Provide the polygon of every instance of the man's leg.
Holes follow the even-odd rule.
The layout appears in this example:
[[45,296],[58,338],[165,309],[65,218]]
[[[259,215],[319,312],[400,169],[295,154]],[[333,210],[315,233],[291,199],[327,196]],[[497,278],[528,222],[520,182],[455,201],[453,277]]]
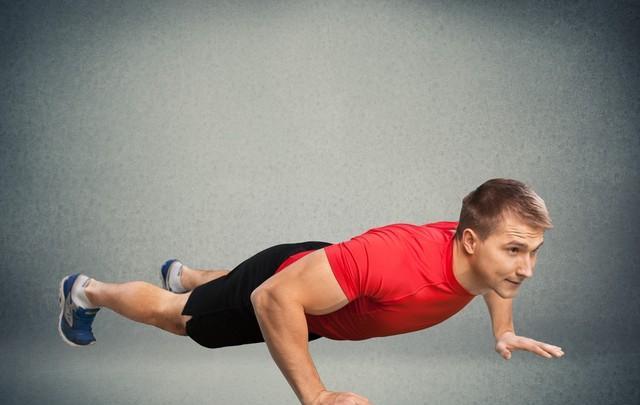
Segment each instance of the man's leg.
[[182,266],[182,271],[180,281],[183,287],[190,291],[198,286],[223,276],[229,273],[229,270],[214,270],[196,269],[190,268],[183,263]]
[[[118,284],[101,282],[93,278],[85,288],[85,294],[94,306],[106,307],[132,320],[158,327],[178,335],[186,335],[186,323],[192,315],[181,315],[182,311],[191,292],[183,294],[176,294],[142,281],[135,281]],[[192,269],[183,264],[183,269],[181,277],[181,282],[186,289],[191,290],[200,285],[228,274],[229,270],[212,270]]]
[[142,281],[136,281],[121,283],[107,283],[92,279],[85,288],[86,297],[96,306],[106,307],[134,321],[152,325],[175,334],[186,336],[186,322],[192,317],[189,315],[182,315],[181,313],[191,292],[183,294],[176,294]]

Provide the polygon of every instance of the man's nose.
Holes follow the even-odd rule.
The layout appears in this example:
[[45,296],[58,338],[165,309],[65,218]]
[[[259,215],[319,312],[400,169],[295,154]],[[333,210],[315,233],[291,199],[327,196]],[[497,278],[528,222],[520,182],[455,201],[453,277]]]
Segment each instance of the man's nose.
[[528,278],[532,277],[533,273],[533,264],[531,258],[527,257],[519,268],[517,272],[518,275],[522,277]]

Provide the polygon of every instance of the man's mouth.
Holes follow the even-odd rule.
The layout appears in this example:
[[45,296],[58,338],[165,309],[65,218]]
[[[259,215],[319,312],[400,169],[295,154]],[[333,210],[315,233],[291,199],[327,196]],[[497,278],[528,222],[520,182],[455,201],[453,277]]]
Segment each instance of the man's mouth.
[[512,281],[508,279],[506,280],[513,284],[518,285],[522,284],[521,283]]

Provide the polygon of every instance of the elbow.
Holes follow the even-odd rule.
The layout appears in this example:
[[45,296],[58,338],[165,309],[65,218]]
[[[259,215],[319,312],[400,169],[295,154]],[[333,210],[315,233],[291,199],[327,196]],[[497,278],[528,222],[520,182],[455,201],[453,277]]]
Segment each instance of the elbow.
[[301,305],[294,301],[285,293],[280,289],[258,287],[251,293],[250,298],[254,311],[257,314],[267,315],[272,312],[282,312],[282,311],[300,307],[302,311],[304,311]]
[[267,300],[270,294],[267,289],[258,287],[258,288],[254,289],[250,296],[250,299],[255,311],[262,307]]

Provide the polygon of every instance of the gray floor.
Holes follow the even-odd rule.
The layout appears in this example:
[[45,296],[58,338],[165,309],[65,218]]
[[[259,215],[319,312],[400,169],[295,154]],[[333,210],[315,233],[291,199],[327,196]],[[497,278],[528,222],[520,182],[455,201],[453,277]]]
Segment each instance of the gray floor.
[[[548,340],[565,348],[566,355],[559,359],[545,359],[526,352],[515,352],[511,360],[505,361],[492,350],[492,342],[481,314],[483,303],[474,301],[468,311],[434,328],[414,333],[358,342],[343,342],[321,339],[310,344],[311,353],[325,385],[334,390],[348,390],[366,396],[375,404],[631,404],[640,397],[640,355],[619,347],[594,349],[587,335],[581,342],[566,331],[545,336]],[[88,348],[73,348],[64,344],[52,327],[41,330],[41,336],[2,341],[1,390],[3,404],[202,404],[297,404],[295,396],[269,355],[266,345],[258,344],[212,350],[199,346],[188,338],[171,335],[149,326],[133,323],[105,310],[99,314],[94,325],[98,343]]]

